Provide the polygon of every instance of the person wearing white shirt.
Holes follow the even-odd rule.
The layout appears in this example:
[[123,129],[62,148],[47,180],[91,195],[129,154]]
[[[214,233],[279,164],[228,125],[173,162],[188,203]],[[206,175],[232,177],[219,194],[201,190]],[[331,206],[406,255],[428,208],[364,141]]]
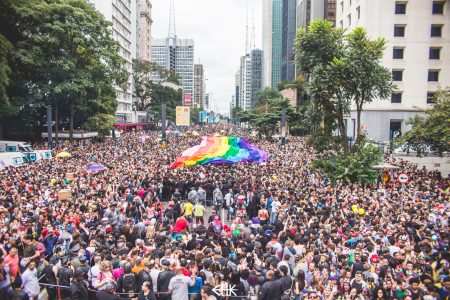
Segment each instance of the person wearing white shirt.
[[22,281],[22,285],[24,292],[28,294],[30,300],[37,300],[40,292],[39,282],[38,279],[36,266],[36,262],[32,261],[30,261],[26,270],[22,273],[21,277]]

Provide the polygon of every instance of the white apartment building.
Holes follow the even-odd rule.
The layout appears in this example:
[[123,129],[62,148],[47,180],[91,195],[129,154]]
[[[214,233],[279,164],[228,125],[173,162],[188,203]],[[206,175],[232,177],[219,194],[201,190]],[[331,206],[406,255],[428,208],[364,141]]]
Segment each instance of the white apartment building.
[[151,61],[151,27],[153,22],[151,14],[152,5],[150,0],[136,0],[140,2],[139,3],[139,35],[140,40],[139,45],[139,58],[146,61]]
[[[169,37],[162,39],[153,39],[151,49],[151,61],[156,63],[170,71],[171,71],[178,75],[180,79],[184,94],[189,93],[192,97],[194,90],[194,40],[190,39],[180,39],[176,37]],[[152,79],[157,81],[159,78],[153,74]]]
[[[398,88],[389,100],[377,100],[364,106],[362,116],[362,127],[366,132],[369,138],[379,141],[389,141],[392,137],[408,130],[406,121],[410,118],[431,106],[433,93],[439,88],[446,89],[450,88],[450,0],[435,1],[431,0],[336,0],[336,26],[349,31],[358,26],[364,27],[372,39],[384,37],[387,42],[382,64],[392,71],[393,79]],[[348,137],[355,137],[356,131],[356,112],[352,111],[351,116],[346,120]]]
[[119,53],[126,61],[125,69],[129,72],[129,76],[126,91],[116,86],[116,90],[118,105],[116,113],[116,122],[128,122],[132,121],[132,59],[135,58],[138,50],[136,44],[136,12],[137,8],[135,0],[93,0],[94,7],[103,14],[106,19],[112,22],[112,36],[120,45]]
[[252,93],[252,63],[251,58],[249,54],[241,57],[240,66],[240,84],[239,93],[240,91],[239,100],[239,106],[244,110],[248,110],[252,109],[252,103],[251,99]]

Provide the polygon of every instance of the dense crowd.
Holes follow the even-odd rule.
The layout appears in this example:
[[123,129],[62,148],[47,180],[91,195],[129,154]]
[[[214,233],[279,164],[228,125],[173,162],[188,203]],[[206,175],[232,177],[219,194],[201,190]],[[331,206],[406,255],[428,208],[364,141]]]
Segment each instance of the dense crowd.
[[[254,137],[247,131],[231,127],[205,127],[196,129],[200,136],[193,136],[187,132],[168,136],[167,147],[162,146],[157,132],[123,134],[120,138],[98,141],[86,146],[59,146],[54,152],[68,151],[71,158],[44,160],[19,167],[0,170],[0,299],[35,299],[45,290],[49,299],[155,299],[166,300],[205,299],[259,299],[263,300],[292,299],[449,299],[450,286],[449,269],[449,181],[437,172],[420,169],[408,162],[385,159],[410,176],[411,181],[402,187],[393,173],[390,177],[382,173],[374,185],[361,185],[342,182],[330,182],[320,171],[309,168],[315,155],[302,138],[290,138],[285,146]],[[202,135],[211,135],[220,132],[244,137],[269,153],[268,162],[260,164],[208,165],[171,170],[169,166],[182,151],[199,143]],[[107,167],[106,171],[88,173],[84,170],[92,164],[101,164]],[[72,196],[68,201],[60,199],[62,189],[70,189]]]

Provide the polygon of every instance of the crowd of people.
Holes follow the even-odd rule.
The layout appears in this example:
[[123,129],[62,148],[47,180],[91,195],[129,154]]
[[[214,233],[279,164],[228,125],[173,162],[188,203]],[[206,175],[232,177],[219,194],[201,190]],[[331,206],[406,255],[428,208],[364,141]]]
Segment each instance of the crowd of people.
[[[200,136],[192,136],[188,131],[168,136],[167,145],[162,146],[157,131],[127,133],[116,139],[106,139],[83,146],[60,145],[54,153],[64,150],[71,154],[71,158],[44,160],[18,167],[0,170],[0,299],[36,299],[45,292],[49,299],[115,299],[164,300],[259,299],[263,300],[312,299],[330,300],[365,299],[449,299],[450,286],[449,269],[449,180],[435,171],[427,171],[405,161],[385,160],[397,166],[411,178],[408,184],[401,186],[392,173],[389,179],[382,172],[376,183],[369,185],[330,181],[321,172],[310,167],[315,155],[303,138],[291,137],[283,147],[276,142],[255,137],[245,130],[223,125],[194,128]],[[258,164],[208,165],[170,169],[170,164],[186,149],[199,143],[202,135],[212,135],[219,132],[244,137],[268,153],[267,163]],[[99,172],[86,172],[86,167],[94,164],[104,165],[107,169]],[[71,197],[62,200],[61,190],[70,190]]]

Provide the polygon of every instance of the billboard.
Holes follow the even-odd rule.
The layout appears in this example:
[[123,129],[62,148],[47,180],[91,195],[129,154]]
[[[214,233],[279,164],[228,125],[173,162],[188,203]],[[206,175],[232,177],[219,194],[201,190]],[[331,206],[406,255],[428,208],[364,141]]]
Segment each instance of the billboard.
[[192,102],[191,94],[189,93],[185,93],[184,96],[184,105],[190,106]]
[[190,107],[186,106],[177,106],[176,109],[176,125],[179,126],[189,126],[190,124]]
[[203,123],[206,122],[207,116],[207,112],[205,111],[200,111],[199,114],[199,122]]

